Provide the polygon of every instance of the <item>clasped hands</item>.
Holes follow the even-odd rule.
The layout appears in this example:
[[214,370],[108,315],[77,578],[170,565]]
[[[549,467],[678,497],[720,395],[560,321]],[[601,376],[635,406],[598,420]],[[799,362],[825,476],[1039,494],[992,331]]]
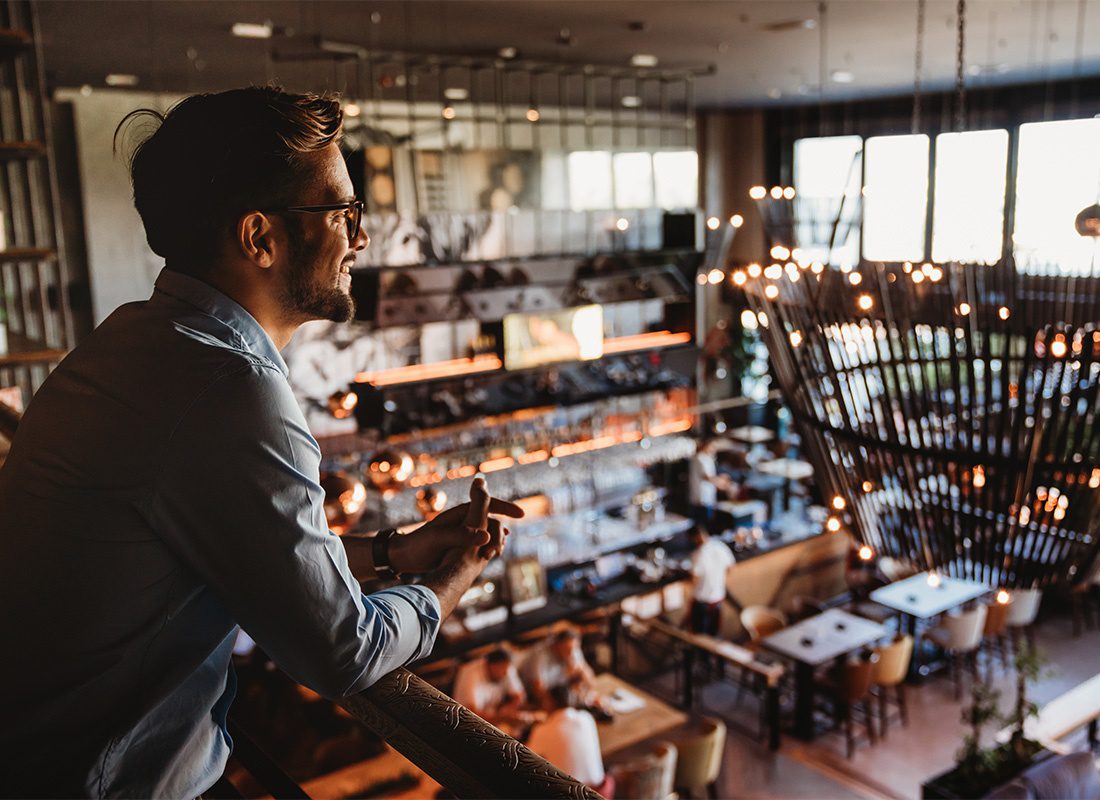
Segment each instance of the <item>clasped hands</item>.
[[450,508],[410,533],[393,537],[390,544],[390,560],[394,570],[400,573],[422,573],[433,572],[463,558],[484,563],[502,554],[509,531],[497,516],[517,519],[524,516],[523,510],[515,504],[489,495],[484,478],[477,477],[471,484],[469,502]]

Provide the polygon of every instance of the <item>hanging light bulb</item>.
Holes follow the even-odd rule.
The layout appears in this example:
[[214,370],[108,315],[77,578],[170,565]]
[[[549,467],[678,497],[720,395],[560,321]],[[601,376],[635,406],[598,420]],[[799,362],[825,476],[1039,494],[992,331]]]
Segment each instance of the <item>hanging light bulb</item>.
[[783,187],[777,186],[773,186],[770,191],[770,194],[772,198],[777,200],[782,198],[784,193]]
[[747,273],[749,277],[756,278],[760,277],[762,273],[762,269],[760,265],[756,263],[750,263],[747,268]]
[[535,123],[539,121],[541,117],[540,113],[536,106],[533,103],[526,112],[525,116],[528,121],[532,123]]
[[441,111],[441,115],[445,120],[449,121],[455,119],[456,115],[456,112],[453,106],[449,103],[445,104]]
[[969,315],[972,309],[970,305],[965,302],[961,302],[958,307],[958,311],[960,315],[965,316]]
[[860,309],[866,311],[870,310],[873,306],[873,300],[869,294],[863,294],[858,297],[857,302]]
[[767,195],[767,190],[762,186],[753,186],[749,191],[749,195],[751,199],[758,200],[762,199]]
[[740,228],[744,222],[744,218],[739,214],[733,214],[729,220],[730,225],[735,228]]
[[720,227],[721,223],[718,217],[712,216],[707,219],[706,224],[708,230],[715,231]]

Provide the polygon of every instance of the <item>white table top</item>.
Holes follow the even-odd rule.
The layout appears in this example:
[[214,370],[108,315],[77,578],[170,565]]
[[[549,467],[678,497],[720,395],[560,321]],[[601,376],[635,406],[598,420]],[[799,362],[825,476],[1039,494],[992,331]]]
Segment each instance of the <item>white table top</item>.
[[799,480],[811,477],[814,473],[812,465],[805,461],[788,458],[780,458],[758,463],[754,468],[755,471],[787,478],[789,480]]
[[839,609],[830,609],[822,613],[809,618],[768,636],[762,642],[768,649],[801,662],[815,666],[828,662],[878,640],[891,636],[891,631],[882,625]]
[[978,582],[941,575],[938,587],[929,584],[929,574],[923,572],[908,578],[877,589],[871,592],[870,599],[880,604],[917,618],[926,619],[940,614],[981,596],[989,591],[988,587]]
[[732,429],[728,432],[728,436],[743,442],[752,443],[761,443],[771,441],[775,438],[775,433],[771,430],[762,426],[752,425],[747,425]]

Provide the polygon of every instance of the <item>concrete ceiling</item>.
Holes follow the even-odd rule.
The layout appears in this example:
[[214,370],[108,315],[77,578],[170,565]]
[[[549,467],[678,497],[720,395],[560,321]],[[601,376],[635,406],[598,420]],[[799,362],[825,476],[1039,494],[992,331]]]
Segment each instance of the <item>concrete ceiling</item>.
[[[289,63],[269,59],[269,49],[298,50],[314,35],[371,48],[480,56],[515,46],[525,58],[572,64],[627,65],[632,53],[655,54],[662,68],[714,67],[696,82],[696,103],[707,108],[817,102],[822,35],[824,31],[826,73],[850,72],[852,82],[826,81],[825,99],[842,99],[911,92],[913,81],[918,0],[828,0],[822,31],[817,0],[383,0],[203,1],[37,0],[50,85],[104,87],[107,73],[136,74],[140,89],[169,92],[212,90],[275,79],[292,88],[342,88],[355,85],[352,68],[323,62]],[[1100,74],[1100,0],[968,0],[967,56],[972,87]],[[927,0],[923,83],[930,89],[949,87],[954,77],[956,0]],[[267,22],[294,34],[261,41],[236,38],[229,33],[232,22]],[[560,43],[564,32],[573,41]]]

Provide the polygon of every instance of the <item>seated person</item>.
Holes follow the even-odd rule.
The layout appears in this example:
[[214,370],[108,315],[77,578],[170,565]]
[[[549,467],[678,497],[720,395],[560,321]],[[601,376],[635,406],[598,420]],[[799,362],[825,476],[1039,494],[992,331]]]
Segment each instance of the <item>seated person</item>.
[[541,707],[550,709],[550,691],[558,687],[571,688],[586,706],[596,702],[595,675],[581,652],[579,634],[574,629],[564,629],[536,648],[527,658],[522,667],[521,674],[533,697]]
[[455,700],[486,720],[494,724],[516,720],[520,715],[520,708],[526,700],[526,694],[509,652],[500,647],[482,657],[461,665],[456,676],[453,695]]
[[611,797],[612,779],[605,773],[596,721],[590,712],[582,708],[575,707],[575,698],[568,687],[558,684],[547,693],[549,717],[534,726],[526,743],[529,748],[555,766],[597,791],[605,797]]

